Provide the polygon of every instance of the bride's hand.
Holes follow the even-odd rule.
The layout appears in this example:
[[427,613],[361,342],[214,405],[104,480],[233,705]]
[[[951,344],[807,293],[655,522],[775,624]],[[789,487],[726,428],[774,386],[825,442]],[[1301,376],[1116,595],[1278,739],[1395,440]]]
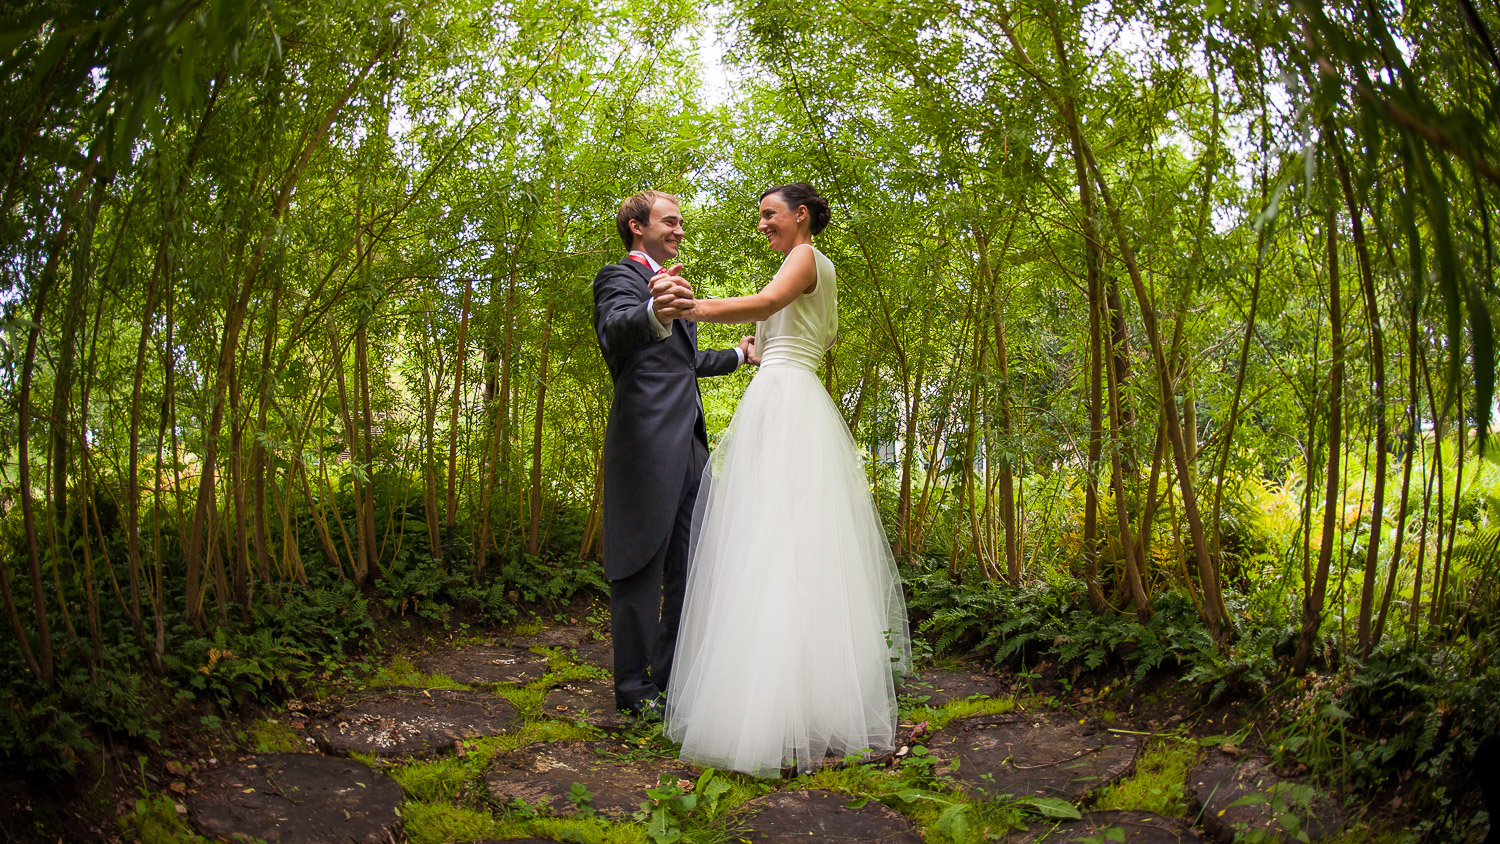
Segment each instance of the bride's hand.
[[761,360],[755,349],[755,337],[752,335],[744,335],[738,345],[738,347],[744,355],[744,362],[751,365],[760,366]]

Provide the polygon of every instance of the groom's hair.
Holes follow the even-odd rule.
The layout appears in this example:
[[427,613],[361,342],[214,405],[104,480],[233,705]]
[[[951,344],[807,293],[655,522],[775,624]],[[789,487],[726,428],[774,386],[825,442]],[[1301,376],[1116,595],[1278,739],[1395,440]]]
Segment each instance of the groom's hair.
[[627,249],[632,248],[635,236],[628,223],[633,220],[639,222],[643,228],[649,225],[651,210],[657,200],[665,199],[680,207],[680,200],[674,195],[654,190],[645,190],[627,198],[621,202],[617,215],[617,230]]

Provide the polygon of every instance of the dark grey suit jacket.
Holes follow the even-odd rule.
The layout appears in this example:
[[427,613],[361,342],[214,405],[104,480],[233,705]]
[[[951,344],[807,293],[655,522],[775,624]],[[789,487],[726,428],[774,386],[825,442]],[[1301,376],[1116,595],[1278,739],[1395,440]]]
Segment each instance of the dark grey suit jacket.
[[738,356],[734,349],[701,351],[696,348],[696,324],[685,321],[674,322],[672,335],[658,341],[650,320],[649,268],[628,258],[600,270],[593,283],[595,331],[614,389],[603,449],[603,558],[606,579],[617,580],[638,572],[665,543],[672,529],[685,481],[701,472],[708,454],[704,415],[696,378],[726,374],[738,366]]

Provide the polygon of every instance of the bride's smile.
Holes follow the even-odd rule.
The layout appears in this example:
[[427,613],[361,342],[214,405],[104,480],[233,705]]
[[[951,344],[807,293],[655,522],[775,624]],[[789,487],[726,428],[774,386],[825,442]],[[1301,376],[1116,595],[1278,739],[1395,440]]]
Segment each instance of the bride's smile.
[[763,197],[759,205],[759,215],[758,230],[767,237],[768,245],[772,250],[788,254],[799,243],[810,242],[810,216],[806,206],[799,206],[794,211],[778,193]]

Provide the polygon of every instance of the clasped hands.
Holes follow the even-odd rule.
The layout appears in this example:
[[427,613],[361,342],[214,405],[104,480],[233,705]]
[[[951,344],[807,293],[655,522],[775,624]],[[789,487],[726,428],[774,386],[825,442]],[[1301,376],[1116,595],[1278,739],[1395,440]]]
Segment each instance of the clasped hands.
[[[696,299],[690,283],[681,276],[682,264],[677,264],[660,270],[650,279],[649,287],[653,302],[652,307],[657,320],[664,326],[677,319],[689,319],[693,318]],[[759,365],[760,360],[754,347],[754,335],[747,335],[742,337],[738,345],[746,364]]]

